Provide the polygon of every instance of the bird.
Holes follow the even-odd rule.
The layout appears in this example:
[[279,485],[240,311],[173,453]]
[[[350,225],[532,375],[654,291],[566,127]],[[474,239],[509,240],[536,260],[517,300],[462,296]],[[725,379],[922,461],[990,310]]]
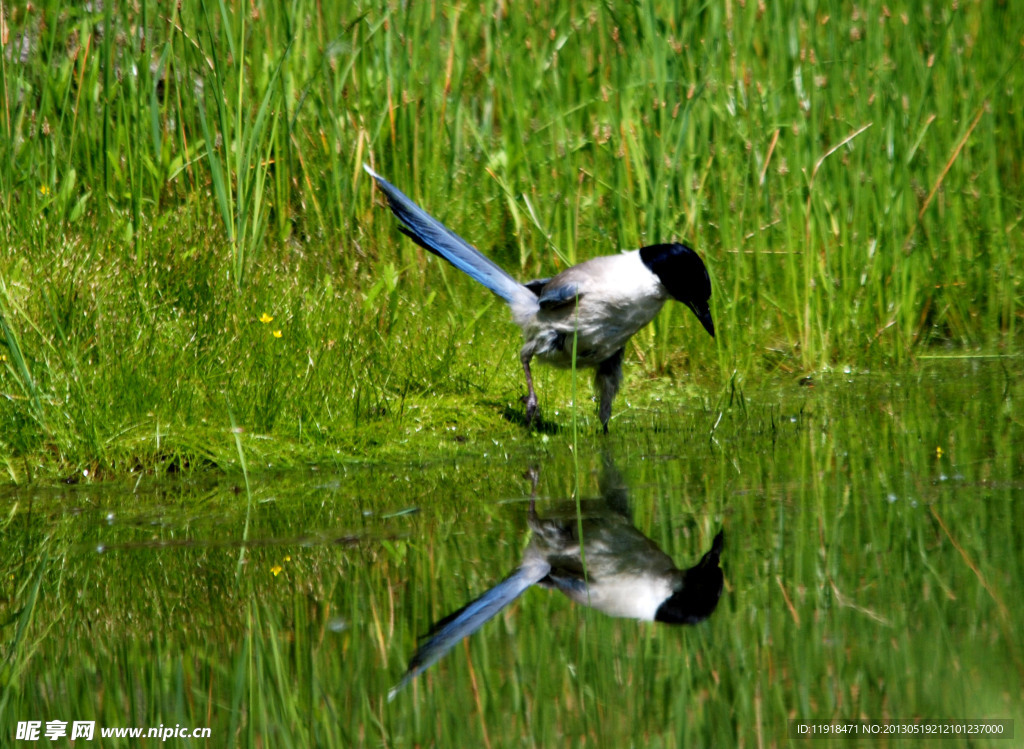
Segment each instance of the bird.
[[717,606],[725,583],[720,561],[724,545],[724,530],[719,530],[709,550],[693,568],[678,569],[670,557],[633,525],[624,488],[605,493],[605,499],[584,502],[578,516],[576,503],[567,504],[547,519],[538,517],[535,495],[530,500],[528,520],[532,535],[519,568],[481,596],[437,622],[426,635],[426,641],[416,650],[399,682],[388,693],[391,701],[406,685],[446,654],[455,644],[474,633],[533,585],[557,589],[576,603],[594,608],[609,616],[674,624],[696,624],[708,618]]
[[677,242],[651,245],[635,250],[591,258],[566,269],[552,277],[521,283],[417,204],[365,163],[364,168],[382,191],[392,212],[401,221],[400,230],[423,248],[444,259],[506,301],[525,341],[519,353],[528,391],[525,400],[527,426],[531,425],[539,407],[530,365],[533,359],[562,368],[576,367],[595,369],[594,387],[599,403],[598,414],[605,434],[612,414],[612,403],[622,383],[622,363],[628,339],[653,320],[670,297],[686,305],[713,338],[716,332],[709,304],[712,283],[702,258],[688,245]]

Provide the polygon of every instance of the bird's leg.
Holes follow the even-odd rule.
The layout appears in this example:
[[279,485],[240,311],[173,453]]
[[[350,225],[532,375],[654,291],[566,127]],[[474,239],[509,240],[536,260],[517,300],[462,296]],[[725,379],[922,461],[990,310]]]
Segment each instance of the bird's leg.
[[536,509],[535,509],[537,494],[537,489],[539,481],[539,471],[535,466],[531,466],[523,476],[531,481],[531,491],[528,508],[530,521],[533,521],[537,519]]
[[600,493],[609,508],[631,522],[632,518],[630,507],[629,488],[622,475],[616,465],[613,457],[608,451],[604,451],[602,463],[603,467],[599,479],[599,487]]
[[621,384],[622,378],[622,362],[625,348],[621,348],[598,365],[595,376],[594,385],[599,398],[599,417],[602,423],[604,433],[608,434],[608,424],[612,411],[612,402]]
[[536,466],[532,466],[525,472],[523,477],[529,480],[531,484],[531,491],[529,499],[528,512],[528,523],[531,530],[539,529],[541,522],[536,510],[537,491],[539,480],[539,471]]
[[536,413],[538,405],[538,400],[534,389],[530,365],[530,361],[533,354],[525,349],[521,353],[521,358],[528,390],[528,394],[525,400],[526,410],[526,419],[527,425],[531,424]]

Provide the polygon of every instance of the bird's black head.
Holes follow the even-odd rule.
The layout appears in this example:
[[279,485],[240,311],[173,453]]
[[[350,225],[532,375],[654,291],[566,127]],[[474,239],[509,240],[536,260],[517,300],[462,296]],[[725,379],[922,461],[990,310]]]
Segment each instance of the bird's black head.
[[724,543],[724,535],[721,530],[716,536],[710,549],[702,558],[699,563],[684,573],[681,586],[661,604],[655,615],[655,621],[673,624],[696,624],[709,617],[716,607],[722,592],[724,579],[722,570],[719,566],[720,556]]
[[714,338],[714,324],[710,313],[709,302],[711,295],[711,284],[705,265],[697,253],[681,242],[648,246],[640,249],[640,255],[643,262],[657,277],[672,297],[685,304],[692,310],[708,333]]

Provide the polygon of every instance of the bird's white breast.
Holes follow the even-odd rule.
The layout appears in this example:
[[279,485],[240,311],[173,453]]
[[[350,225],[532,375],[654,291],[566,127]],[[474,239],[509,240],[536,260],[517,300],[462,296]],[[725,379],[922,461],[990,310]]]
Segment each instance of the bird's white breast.
[[620,574],[591,581],[586,589],[569,595],[580,603],[594,608],[610,616],[652,621],[663,602],[672,595],[673,590],[670,579],[660,575],[639,573],[634,575],[628,574]]
[[[579,366],[593,366],[610,357],[657,315],[668,295],[656,276],[643,263],[637,250],[616,255],[594,258],[571,268],[553,280],[575,285],[579,295],[578,305],[569,304],[550,310],[540,309],[535,315],[520,321],[527,346],[533,346],[535,355],[552,364],[566,367],[571,365],[573,330],[577,334],[576,347]],[[549,346],[549,341],[560,336],[566,343],[560,348]]]

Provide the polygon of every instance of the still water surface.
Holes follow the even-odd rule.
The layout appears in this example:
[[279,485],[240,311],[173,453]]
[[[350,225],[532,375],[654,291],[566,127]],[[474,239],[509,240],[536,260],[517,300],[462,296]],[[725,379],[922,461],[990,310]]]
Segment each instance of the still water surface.
[[[208,746],[505,745],[786,745],[792,719],[1013,719],[1017,741],[1024,733],[1020,684],[1024,681],[1024,429],[1019,361],[973,360],[934,363],[908,375],[840,374],[734,396],[713,411],[675,405],[643,422],[614,422],[611,436],[583,435],[574,447],[569,429],[510,445],[467,445],[464,458],[404,465],[321,466],[299,475],[254,471],[249,481],[207,476],[117,484],[7,490],[2,496],[0,744],[15,736],[18,721],[94,721],[98,726],[210,726]],[[423,672],[388,699],[429,627],[503,581],[528,558],[542,518],[559,515],[579,497],[585,510],[600,506],[630,547],[684,570],[697,564],[724,530],[722,596],[705,620],[684,626],[644,621],[655,598],[637,574],[614,591],[616,606],[579,605],[593,579],[558,573],[504,604],[480,630],[420,664]]]

